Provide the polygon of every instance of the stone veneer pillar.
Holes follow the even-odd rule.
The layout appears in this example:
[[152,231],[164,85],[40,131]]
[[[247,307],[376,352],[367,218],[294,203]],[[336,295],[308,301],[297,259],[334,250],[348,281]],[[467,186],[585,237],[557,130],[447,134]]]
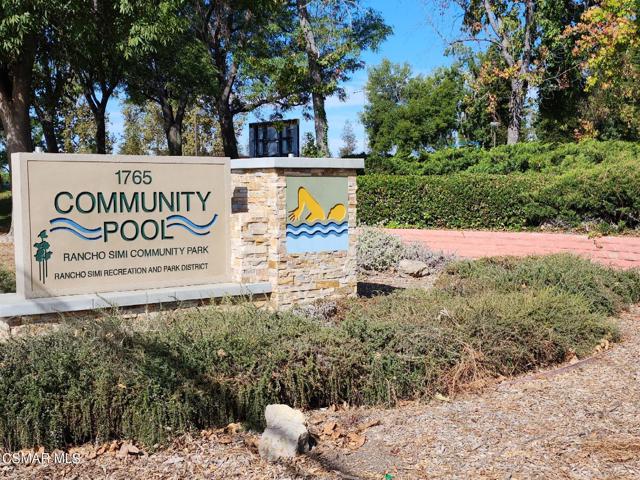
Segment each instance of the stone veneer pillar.
[[[356,170],[364,167],[364,161],[360,159],[287,158],[260,158],[232,160],[231,165],[232,180],[231,261],[232,280],[241,283],[250,283],[268,281],[272,287],[271,301],[276,308],[286,308],[298,303],[308,303],[318,300],[354,296],[357,290],[356,259]],[[303,253],[287,253],[286,241],[287,210],[286,205],[286,178],[293,176],[334,177],[347,177],[349,240],[347,251]]]

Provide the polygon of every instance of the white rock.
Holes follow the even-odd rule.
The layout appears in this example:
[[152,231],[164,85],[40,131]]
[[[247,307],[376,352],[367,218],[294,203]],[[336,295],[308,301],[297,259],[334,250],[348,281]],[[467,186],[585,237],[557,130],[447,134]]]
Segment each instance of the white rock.
[[274,404],[266,406],[265,415],[267,427],[263,433],[259,442],[259,452],[261,457],[269,461],[275,461],[281,458],[292,458],[297,454],[309,451],[309,434],[305,424],[305,418],[303,413],[286,405],[278,404]]
[[429,271],[429,267],[426,263],[416,260],[412,260],[404,259],[399,262],[398,266],[398,270],[403,273],[416,277],[421,277],[427,275]]

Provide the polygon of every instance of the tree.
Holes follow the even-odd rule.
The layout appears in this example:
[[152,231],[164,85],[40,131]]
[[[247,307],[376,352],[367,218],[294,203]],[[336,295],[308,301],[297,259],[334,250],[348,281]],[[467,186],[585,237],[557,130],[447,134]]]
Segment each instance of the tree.
[[567,28],[565,34],[576,43],[573,52],[581,61],[581,72],[586,80],[586,90],[589,96],[581,110],[582,118],[578,134],[582,137],[618,138],[630,140],[640,140],[640,102],[637,93],[640,88],[640,21],[638,17],[638,2],[634,0],[605,0],[585,11],[576,25]]
[[306,132],[303,137],[301,151],[301,156],[309,158],[318,158],[323,156],[320,150],[316,144],[314,136],[312,132]]
[[95,128],[95,152],[102,154],[107,153],[106,111],[108,102],[123,79],[127,68],[127,60],[125,56],[133,21],[131,9],[122,8],[127,5],[124,0],[95,0],[85,5],[75,23],[72,31],[73,39],[69,39],[69,46],[71,62],[88,107],[94,116]]
[[124,119],[123,134],[121,143],[119,149],[119,154],[124,155],[144,155],[148,153],[144,140],[143,128],[143,124],[145,113],[141,107],[129,103],[124,106],[122,112]]
[[344,125],[341,137],[343,142],[343,145],[339,151],[340,157],[346,157],[354,154],[357,148],[357,140],[351,123],[348,119]]
[[365,63],[360,59],[362,51],[369,49],[375,50],[378,46],[391,32],[391,28],[385,24],[380,14],[369,8],[363,8],[358,0],[296,0],[296,6],[303,47],[307,58],[308,68],[308,77],[312,99],[316,142],[319,149],[325,157],[329,155],[328,140],[328,125],[325,107],[325,98],[336,94],[343,99],[345,95],[344,90],[340,87],[340,83],[348,80],[351,73],[363,68]]
[[37,47],[33,83],[33,107],[38,121],[42,129],[47,151],[51,153],[59,153],[61,146],[61,137],[63,125],[61,113],[63,109],[71,107],[78,93],[74,91],[78,85],[73,82],[73,74],[66,54],[65,39],[58,25],[49,23],[45,27],[43,36]]
[[236,116],[246,114],[266,105],[270,105],[282,110],[307,103],[307,96],[304,83],[304,60],[301,53],[295,48],[292,35],[294,18],[291,9],[278,0],[215,0],[197,0],[194,19],[198,37],[206,46],[215,71],[215,91],[209,95],[209,102],[213,104],[217,116],[225,155],[236,159],[239,154],[234,120]]
[[154,24],[164,31],[146,50],[143,54],[138,54],[127,74],[126,84],[128,96],[138,105],[142,105],[147,101],[155,102],[159,106],[162,117],[162,124],[170,155],[182,155],[182,133],[185,111],[192,106],[196,96],[210,92],[215,88],[214,79],[214,70],[205,46],[197,40],[193,22],[193,12],[190,4],[184,1],[176,0],[165,10],[160,17],[153,20]]
[[368,135],[370,147],[373,153],[387,155],[393,153],[403,156],[452,144],[458,125],[458,106],[462,98],[464,82],[457,66],[439,69],[429,76],[412,76],[410,67],[406,65],[396,65],[385,59],[380,66],[372,68],[365,88],[367,100],[362,116],[362,120]]
[[458,132],[459,142],[463,144],[470,144],[485,147],[507,143],[507,121],[509,114],[510,82],[501,75],[495,73],[500,71],[501,59],[496,47],[492,45],[485,51],[477,52],[465,46],[456,45],[450,53],[454,54],[457,58],[461,76],[464,84],[463,95],[458,107],[459,111],[459,123]]
[[513,144],[519,141],[525,113],[525,101],[530,87],[536,84],[542,72],[539,55],[540,51],[535,48],[539,38],[539,32],[536,9],[539,2],[535,0],[454,0],[464,11],[463,28],[470,36],[461,41],[486,42],[497,46],[504,64],[499,73],[510,81],[509,115],[507,129],[507,144]]
[[543,62],[544,77],[539,83],[536,96],[537,110],[535,124],[536,135],[540,140],[554,142],[566,142],[574,140],[574,135],[580,126],[581,108],[588,96],[585,87],[585,80],[579,68],[579,61],[574,52],[574,40],[563,34],[568,25],[575,25],[586,8],[589,2],[582,0],[547,0],[539,2],[538,11],[540,30],[540,42],[536,49],[544,53],[540,55]]
[[0,121],[5,132],[7,157],[10,159],[12,153],[28,151],[32,151],[31,127],[29,113],[31,102],[31,84],[39,32],[43,28],[46,21],[43,14],[58,6],[56,2],[43,1],[26,2],[0,2]]
[[[223,141],[215,109],[216,108],[203,97],[197,99],[185,115],[184,136],[184,150],[186,154],[200,156],[225,156]],[[239,135],[241,129],[243,124],[242,117],[236,116],[234,120],[235,136]]]
[[[96,143],[97,141],[95,133],[96,129],[95,116],[83,96],[80,96],[76,102],[62,112],[64,126],[62,130],[61,139],[64,151],[70,153],[96,153],[97,149]],[[106,135],[105,140],[105,153],[111,153],[115,141],[114,137],[110,135]],[[105,115],[105,122],[108,122],[108,115]]]

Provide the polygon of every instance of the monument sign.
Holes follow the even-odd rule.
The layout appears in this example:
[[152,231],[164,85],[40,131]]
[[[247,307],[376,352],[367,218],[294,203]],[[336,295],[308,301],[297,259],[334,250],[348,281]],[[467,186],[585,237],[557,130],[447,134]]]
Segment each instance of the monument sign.
[[17,293],[28,298],[191,285],[229,281],[229,245],[230,173],[228,160],[220,158],[34,154],[21,153],[13,156],[14,188],[14,221],[16,255]]

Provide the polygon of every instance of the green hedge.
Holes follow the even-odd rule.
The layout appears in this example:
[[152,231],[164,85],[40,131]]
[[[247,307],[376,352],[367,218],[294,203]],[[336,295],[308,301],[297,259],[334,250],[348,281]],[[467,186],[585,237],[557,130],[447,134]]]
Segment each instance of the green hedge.
[[505,174],[519,172],[538,172],[561,173],[577,168],[589,168],[602,163],[616,163],[640,159],[640,143],[617,141],[597,141],[593,140],[579,143],[555,144],[528,142],[509,146],[505,145],[486,150],[472,147],[442,149],[431,153],[424,153],[418,158],[391,157],[387,158],[371,156],[367,160],[367,173],[383,173],[401,175],[444,175],[463,172]]
[[577,225],[586,220],[634,228],[640,224],[640,169],[635,159],[614,163],[603,163],[584,170],[575,169],[559,175],[536,173],[501,175],[482,173],[466,173],[443,176],[420,176],[366,175],[358,178],[358,213],[360,222],[369,225],[377,225],[452,228],[486,228],[515,229],[539,226],[548,222]]

